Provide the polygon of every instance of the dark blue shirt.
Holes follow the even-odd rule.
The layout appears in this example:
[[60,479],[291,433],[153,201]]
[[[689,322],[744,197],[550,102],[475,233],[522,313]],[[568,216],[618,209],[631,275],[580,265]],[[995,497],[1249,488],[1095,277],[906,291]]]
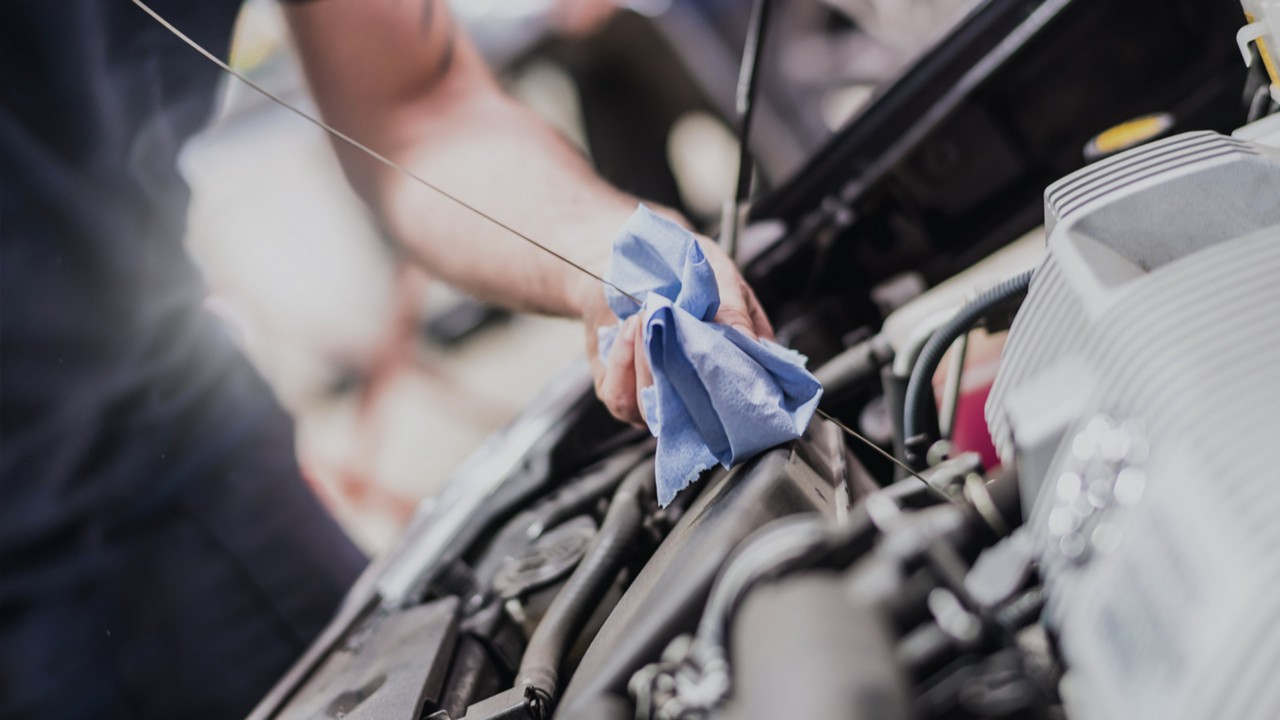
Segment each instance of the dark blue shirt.
[[[210,117],[221,71],[180,42],[128,0],[7,0],[0,12],[0,332],[0,613],[6,595],[61,577],[71,582],[103,538],[144,518],[185,485],[212,471],[265,421],[282,422],[272,394],[203,306],[205,290],[183,243],[188,191],[175,166],[179,149]],[[226,54],[240,0],[152,0],[154,8],[212,51]]]

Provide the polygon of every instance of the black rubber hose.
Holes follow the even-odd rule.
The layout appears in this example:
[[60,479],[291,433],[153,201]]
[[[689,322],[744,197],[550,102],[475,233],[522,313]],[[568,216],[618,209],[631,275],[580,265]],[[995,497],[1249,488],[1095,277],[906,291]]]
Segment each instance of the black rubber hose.
[[488,546],[486,557],[476,568],[476,574],[482,586],[488,587],[505,562],[507,556],[527,547],[530,541],[565,520],[588,511],[598,501],[614,492],[629,472],[653,453],[653,443],[646,442],[636,446],[616,451],[609,459],[551,495],[546,501],[520,513],[506,524]]
[[1033,272],[1029,270],[988,289],[963,307],[952,319],[935,331],[921,351],[912,370],[904,399],[904,413],[903,418],[904,438],[907,444],[907,462],[919,470],[923,454],[912,450],[918,438],[926,433],[926,422],[933,400],[932,379],[945,353],[960,336],[968,331],[983,317],[1025,295],[1029,288]]
[[548,718],[557,698],[560,668],[570,646],[607,591],[625,562],[634,550],[634,542],[642,527],[641,492],[652,492],[654,474],[652,462],[645,462],[630,472],[615,492],[599,531],[577,567],[558,594],[530,639],[516,678],[515,687],[532,689],[537,698],[539,716]]
[[564,521],[588,511],[611,492],[616,490],[625,473],[611,480],[603,478],[594,479],[566,489],[562,494],[547,505],[536,522],[527,532],[533,533],[536,529],[539,535],[546,530],[554,527]]

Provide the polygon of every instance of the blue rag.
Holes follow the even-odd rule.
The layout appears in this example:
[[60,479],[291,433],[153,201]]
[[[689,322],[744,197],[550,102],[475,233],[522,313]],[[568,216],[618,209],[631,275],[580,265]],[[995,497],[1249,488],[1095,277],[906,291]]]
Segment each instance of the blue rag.
[[[650,432],[657,438],[656,469],[658,502],[665,507],[679,492],[717,462],[727,468],[773,446],[800,437],[810,421],[823,391],[820,384],[805,368],[805,356],[768,340],[755,340],[731,327],[712,322],[721,303],[714,272],[691,232],[641,205],[615,238],[607,280],[645,302],[642,308],[613,288],[605,289],[610,307],[621,321],[643,312],[643,342],[655,385],[641,390],[641,401]],[[621,325],[599,331],[600,357],[607,357]]]

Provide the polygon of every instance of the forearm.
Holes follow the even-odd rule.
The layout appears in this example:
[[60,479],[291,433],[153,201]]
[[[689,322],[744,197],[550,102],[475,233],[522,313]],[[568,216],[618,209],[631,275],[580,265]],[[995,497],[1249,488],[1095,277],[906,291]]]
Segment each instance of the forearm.
[[[430,135],[397,148],[395,159],[467,203],[597,274],[604,272],[613,235],[635,207],[636,202],[598,179],[582,157],[566,142],[524,108],[498,93],[477,93],[453,103],[444,112],[425,106],[421,116],[408,121],[430,129]],[[580,316],[580,293],[595,283],[576,269],[452,201],[385,167],[378,171],[372,200],[393,234],[432,271],[472,294],[513,308],[560,315]]]
[[[606,185],[562,138],[502,93],[474,49],[449,18],[446,0],[330,0],[287,4],[288,17],[318,105],[329,123],[420,177],[592,273],[604,275],[614,234],[634,209],[636,201]],[[642,351],[618,341],[607,366],[598,353],[598,329],[617,322],[598,280],[409,177],[349,146],[335,144],[349,179],[407,251],[433,272],[477,296],[518,309],[578,317],[584,321],[585,347],[598,393],[617,417],[641,425],[637,391],[650,383]],[[768,321],[731,259],[713,244],[703,244],[721,293],[716,321],[740,328],[749,335],[772,336]],[[641,342],[632,320],[633,346]]]
[[[318,103],[329,122],[452,195],[592,271],[603,274],[612,236],[636,204],[597,178],[582,157],[545,124],[503,94],[465,35],[455,26],[442,0],[330,0],[322,3],[290,4],[289,17]],[[339,142],[336,146],[350,181],[407,251],[434,273],[472,294],[518,309],[580,317],[582,294],[591,290],[583,273],[405,175]]]

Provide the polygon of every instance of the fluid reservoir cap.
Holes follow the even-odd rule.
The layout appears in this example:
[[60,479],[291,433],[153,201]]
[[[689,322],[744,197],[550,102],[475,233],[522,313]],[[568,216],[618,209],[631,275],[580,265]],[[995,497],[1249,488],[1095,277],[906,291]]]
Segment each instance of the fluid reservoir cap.
[[557,581],[569,574],[585,554],[587,548],[596,534],[597,528],[595,520],[586,514],[565,522],[540,537],[525,551],[506,559],[493,581],[493,590],[504,599],[517,597]]
[[1174,126],[1174,117],[1168,113],[1154,113],[1126,121],[1104,131],[1089,141],[1084,150],[1085,160],[1092,162],[1162,137]]

